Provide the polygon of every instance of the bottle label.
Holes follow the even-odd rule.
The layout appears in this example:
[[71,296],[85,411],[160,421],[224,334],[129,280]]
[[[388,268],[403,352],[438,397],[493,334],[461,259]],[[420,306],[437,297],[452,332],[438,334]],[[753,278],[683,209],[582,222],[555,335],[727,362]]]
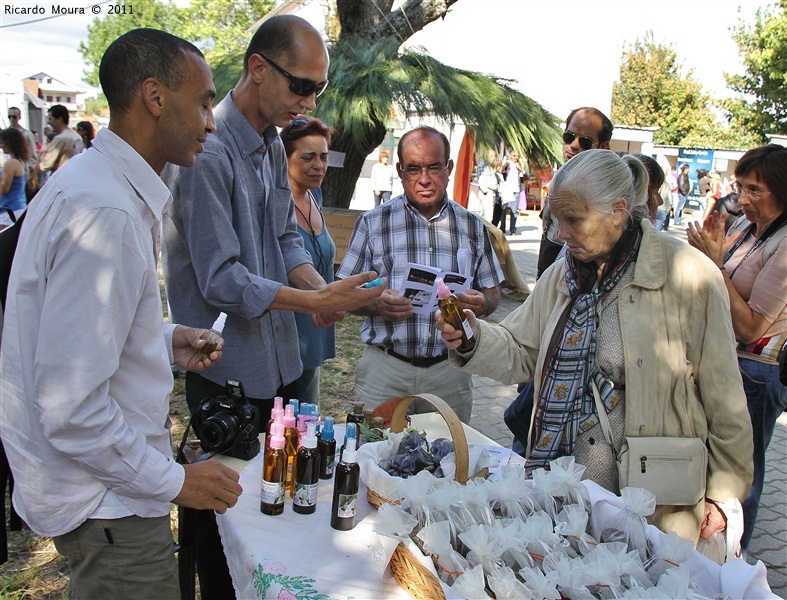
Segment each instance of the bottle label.
[[285,499],[285,486],[284,482],[270,482],[263,479],[261,489],[261,501],[266,504],[273,505],[283,504]]
[[305,484],[296,482],[293,500],[293,504],[301,506],[312,506],[316,505],[318,492],[318,484]]
[[357,506],[357,493],[355,494],[339,494],[337,517],[342,518],[355,517]]
[[472,339],[473,337],[473,331],[472,327],[467,319],[463,319],[462,322],[462,326],[465,334],[468,339]]

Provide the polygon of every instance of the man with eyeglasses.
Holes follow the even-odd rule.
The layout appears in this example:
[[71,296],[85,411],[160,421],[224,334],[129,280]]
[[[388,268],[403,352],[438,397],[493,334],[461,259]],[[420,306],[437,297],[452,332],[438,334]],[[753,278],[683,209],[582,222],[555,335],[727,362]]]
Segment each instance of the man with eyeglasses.
[[18,130],[24,137],[29,149],[28,170],[29,168],[28,177],[36,176],[36,168],[38,160],[38,156],[35,137],[32,132],[21,125],[21,110],[17,107],[10,107],[7,114],[10,126],[11,127]]
[[[406,132],[399,142],[397,171],[402,181],[405,193],[361,215],[356,223],[345,257],[337,273],[339,279],[371,269],[388,278],[388,287],[381,296],[355,312],[367,317],[360,334],[366,348],[357,366],[355,384],[355,398],[368,408],[375,408],[388,399],[430,392],[445,400],[464,423],[469,422],[472,410],[473,396],[471,376],[456,371],[448,364],[446,344],[435,331],[435,315],[414,313],[410,299],[398,294],[409,262],[473,276],[472,288],[457,295],[463,308],[472,310],[479,317],[491,314],[499,304],[498,286],[503,277],[482,220],[448,198],[446,191],[453,164],[447,137],[431,127],[422,127]],[[415,412],[429,409],[416,404]]]
[[[212,324],[221,311],[227,313],[222,361],[207,371],[186,373],[186,396],[191,412],[196,411],[204,398],[224,395],[226,379],[240,379],[250,402],[261,410],[260,423],[268,423],[274,397],[295,398],[295,383],[302,373],[296,322],[292,311],[310,314],[317,326],[327,326],[344,317],[344,312],[370,302],[382,292],[382,288],[358,289],[359,285],[374,279],[377,274],[363,273],[346,281],[327,284],[315,269],[297,228],[284,146],[277,130],[316,107],[316,98],[327,86],[329,55],[320,33],[301,17],[280,14],[265,21],[251,39],[244,58],[244,68],[238,83],[215,108],[216,131],[204,144],[204,150],[192,168],[174,168],[163,174],[175,200],[162,221],[162,252],[164,276],[172,317],[179,322]],[[202,598],[230,598],[235,596],[213,518],[211,514],[198,528],[197,560]]]
[[[609,118],[596,108],[592,107],[584,107],[573,110],[566,119],[566,128],[563,134],[563,151],[564,163],[583,151],[593,149],[608,149],[614,127]],[[541,213],[543,232],[539,252],[537,268],[537,279],[557,258],[563,244],[557,241],[557,223],[552,217],[547,203]]]

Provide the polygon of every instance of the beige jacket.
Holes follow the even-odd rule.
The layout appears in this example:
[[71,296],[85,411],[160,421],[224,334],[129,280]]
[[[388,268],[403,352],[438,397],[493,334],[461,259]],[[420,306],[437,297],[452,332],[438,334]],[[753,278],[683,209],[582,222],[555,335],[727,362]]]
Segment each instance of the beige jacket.
[[[752,480],[752,431],[737,361],[728,297],[720,271],[709,259],[685,243],[657,232],[648,221],[642,220],[643,237],[632,282],[620,291],[618,304],[623,340],[626,381],[625,436],[697,437],[705,441],[709,450],[706,497],[722,502],[736,496],[741,501],[746,497]],[[510,384],[534,379],[538,397],[545,356],[539,350],[548,345],[557,322],[570,300],[564,277],[564,262],[560,259],[543,274],[530,297],[498,326],[481,321],[479,337],[475,352],[466,363],[455,351],[450,354],[452,365]],[[659,507],[651,521],[665,531],[674,530],[687,539],[698,539],[703,502],[696,507]]]

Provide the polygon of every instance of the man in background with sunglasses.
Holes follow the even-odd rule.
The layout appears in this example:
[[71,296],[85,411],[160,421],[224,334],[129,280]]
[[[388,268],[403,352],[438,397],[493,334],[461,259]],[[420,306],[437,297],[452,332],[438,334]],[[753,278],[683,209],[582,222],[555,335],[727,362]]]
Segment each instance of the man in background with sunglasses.
[[[261,410],[260,423],[268,422],[274,396],[294,397],[295,383],[302,371],[294,312],[311,313],[317,326],[327,326],[344,317],[344,312],[373,301],[383,288],[357,289],[377,276],[366,272],[344,281],[327,284],[314,268],[297,229],[288,175],[286,152],[277,130],[316,107],[316,98],[327,86],[329,55],[320,33],[301,17],[280,14],[265,21],[253,36],[244,58],[244,69],[237,85],[215,108],[216,132],[210,135],[194,167],[173,169],[163,176],[175,199],[162,222],[163,269],[172,318],[209,326],[223,310],[227,314],[222,361],[207,371],[186,373],[186,396],[191,412],[197,410],[203,398],[224,395],[226,379],[240,379],[250,402]],[[234,593],[212,513],[197,526],[196,551],[202,598],[234,598]]]
[[29,152],[28,166],[29,170],[28,177],[37,177],[36,171],[38,156],[35,137],[32,132],[21,125],[21,110],[17,107],[9,107],[7,116],[9,121],[10,127],[17,129],[23,136],[28,146]]
[[[563,134],[563,149],[564,163],[583,151],[593,149],[608,149],[614,127],[609,118],[596,108],[590,107],[584,107],[573,110],[566,119],[566,128]],[[552,217],[547,203],[541,213],[543,232],[539,253],[537,268],[537,279],[556,260],[563,244],[557,241],[557,223]]]

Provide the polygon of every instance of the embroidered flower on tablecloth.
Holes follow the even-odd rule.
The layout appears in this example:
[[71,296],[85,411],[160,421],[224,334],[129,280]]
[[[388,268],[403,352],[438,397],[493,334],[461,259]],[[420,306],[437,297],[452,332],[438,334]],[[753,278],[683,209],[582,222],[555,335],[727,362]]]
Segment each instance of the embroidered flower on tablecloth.
[[263,572],[276,575],[277,574],[282,574],[286,573],[287,567],[282,563],[276,560],[276,562],[269,564],[263,566]]
[[293,595],[290,591],[283,589],[278,593],[277,600],[298,600],[297,596]]

